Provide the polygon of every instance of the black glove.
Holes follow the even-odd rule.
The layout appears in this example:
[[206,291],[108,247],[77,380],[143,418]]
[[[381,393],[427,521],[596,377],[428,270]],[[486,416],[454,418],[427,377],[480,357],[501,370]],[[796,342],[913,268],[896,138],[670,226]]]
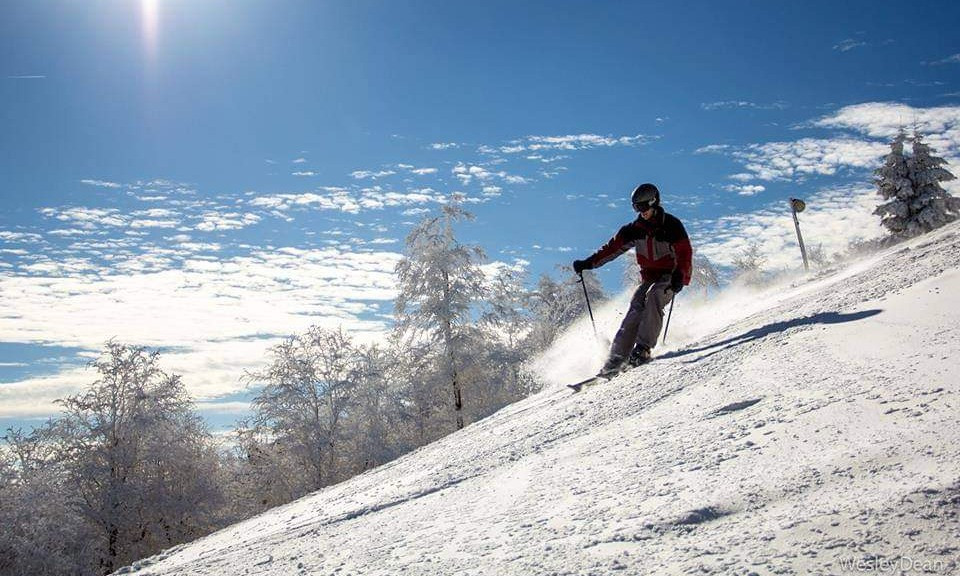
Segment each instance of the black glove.
[[573,263],[573,269],[576,274],[581,274],[585,270],[592,269],[593,267],[588,260],[575,260]]
[[674,273],[671,278],[671,283],[670,287],[674,294],[678,293],[682,290],[684,286],[682,276],[683,275]]

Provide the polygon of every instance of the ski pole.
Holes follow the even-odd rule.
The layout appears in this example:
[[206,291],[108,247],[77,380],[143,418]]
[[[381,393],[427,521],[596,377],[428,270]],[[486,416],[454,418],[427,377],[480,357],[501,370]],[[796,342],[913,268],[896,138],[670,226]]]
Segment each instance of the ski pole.
[[670,307],[666,324],[664,330],[663,338],[662,343],[665,344],[666,337],[669,327],[670,319],[672,315],[672,312],[676,294],[674,294],[674,298],[671,298]]
[[589,314],[593,328],[594,333],[596,338],[598,338],[598,333],[596,327],[591,305],[582,272],[579,273],[580,278],[579,282],[581,283],[583,290]]

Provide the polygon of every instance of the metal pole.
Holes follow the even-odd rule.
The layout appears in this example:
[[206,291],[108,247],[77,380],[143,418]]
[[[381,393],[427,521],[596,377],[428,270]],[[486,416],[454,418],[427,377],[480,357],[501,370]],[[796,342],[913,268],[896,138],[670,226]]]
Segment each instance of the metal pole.
[[670,320],[672,316],[672,312],[674,303],[675,301],[676,295],[675,293],[672,299],[671,297],[670,308],[668,314],[668,316],[664,330],[662,344],[665,344],[667,332],[669,328]]
[[799,222],[797,214],[805,208],[805,204],[802,200],[791,198],[790,201],[793,219],[794,221],[799,244],[805,269],[805,271],[809,271],[809,266],[808,259],[800,228]]
[[598,333],[596,327],[588,294],[582,272],[579,273],[580,278],[579,282],[581,283],[583,290],[589,314],[593,328],[594,333],[596,338],[598,338]]

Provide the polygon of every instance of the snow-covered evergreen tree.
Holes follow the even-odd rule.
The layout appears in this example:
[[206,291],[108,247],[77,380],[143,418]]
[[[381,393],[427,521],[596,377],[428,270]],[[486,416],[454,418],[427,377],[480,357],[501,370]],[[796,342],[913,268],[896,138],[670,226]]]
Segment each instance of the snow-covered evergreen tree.
[[458,430],[464,426],[461,374],[471,330],[472,315],[484,295],[484,276],[478,265],[484,260],[484,253],[479,247],[463,245],[454,236],[453,225],[456,221],[472,219],[472,214],[463,209],[455,196],[454,201],[444,206],[440,216],[424,219],[406,238],[406,254],[396,267],[399,283],[399,292],[395,302],[398,330],[418,333],[440,345],[443,351],[443,360],[452,390],[454,413]]
[[946,162],[943,158],[936,156],[930,146],[924,143],[920,133],[915,131],[912,146],[912,157],[908,159],[909,177],[913,185],[914,197],[910,199],[908,207],[910,215],[906,231],[906,236],[913,236],[927,232],[955,220],[960,212],[960,198],[955,197],[946,192],[941,185],[942,182],[954,180],[955,176],[945,168]]
[[904,152],[904,143],[908,137],[902,128],[891,143],[891,150],[884,159],[883,165],[875,171],[875,183],[879,194],[884,201],[873,213],[881,217],[881,222],[894,239],[904,239],[927,232],[955,219],[960,208],[960,200],[948,194],[941,186],[941,182],[953,180],[954,176],[944,168],[945,160],[934,155],[930,147],[923,142],[921,133],[915,132],[913,138],[913,155],[909,158]]
[[915,194],[910,177],[910,171],[904,151],[904,143],[907,137],[906,132],[901,128],[897,135],[890,144],[891,150],[885,157],[882,166],[875,171],[875,183],[878,193],[885,202],[874,209],[874,214],[880,216],[882,225],[895,237],[905,237],[910,215],[909,203]]

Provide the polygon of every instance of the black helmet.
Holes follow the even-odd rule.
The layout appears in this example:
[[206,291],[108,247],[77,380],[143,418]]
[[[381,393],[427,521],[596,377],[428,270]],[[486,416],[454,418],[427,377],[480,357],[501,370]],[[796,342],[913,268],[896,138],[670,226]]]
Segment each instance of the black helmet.
[[638,186],[632,193],[632,204],[635,211],[642,212],[648,208],[660,206],[660,194],[658,189],[653,183],[645,183]]

